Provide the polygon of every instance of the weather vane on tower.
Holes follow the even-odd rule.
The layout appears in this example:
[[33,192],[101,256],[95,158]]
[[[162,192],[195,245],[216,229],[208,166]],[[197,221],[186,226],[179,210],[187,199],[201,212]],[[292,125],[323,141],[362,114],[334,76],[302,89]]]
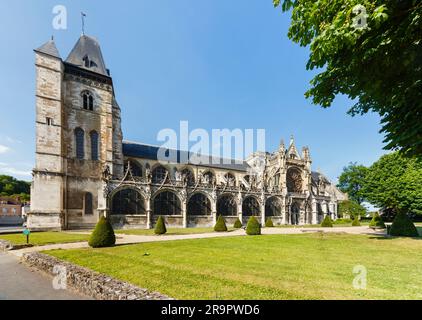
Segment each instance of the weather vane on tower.
[[82,35],[85,35],[85,20],[86,14],[83,12],[81,12],[82,26]]

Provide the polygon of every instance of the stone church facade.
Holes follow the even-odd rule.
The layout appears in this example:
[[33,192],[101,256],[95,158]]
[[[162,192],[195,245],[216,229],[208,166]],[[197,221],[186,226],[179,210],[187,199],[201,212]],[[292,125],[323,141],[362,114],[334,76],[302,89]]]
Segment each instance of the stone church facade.
[[189,154],[183,151],[175,150],[179,160],[171,162],[158,161],[158,147],[123,140],[121,127],[120,108],[115,98],[113,81],[104,61],[99,44],[96,39],[83,34],[66,60],[62,59],[52,39],[36,50],[36,159],[31,190],[31,210],[28,216],[28,224],[31,229],[57,230],[93,227],[101,215],[108,216],[117,228],[153,228],[159,216],[164,216],[168,226],[178,227],[213,226],[218,215],[222,215],[230,225],[239,217],[244,224],[251,216],[255,216],[264,224],[266,219],[270,217],[276,225],[299,225],[320,223],[326,214],[336,219],[338,202],[347,199],[323,174],[312,171],[310,152],[305,146],[300,154],[292,138],[286,147],[283,142],[275,152],[260,152],[252,154],[243,162],[231,160],[192,162]]

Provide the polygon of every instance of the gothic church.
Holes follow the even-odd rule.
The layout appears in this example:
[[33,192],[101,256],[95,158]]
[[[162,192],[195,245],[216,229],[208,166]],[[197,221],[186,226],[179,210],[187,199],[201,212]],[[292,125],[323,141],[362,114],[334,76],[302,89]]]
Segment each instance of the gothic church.
[[[62,59],[52,39],[35,51],[36,62],[36,159],[31,190],[31,211],[28,218],[28,227],[37,230],[60,230],[84,228],[92,228],[102,215],[109,217],[116,228],[152,228],[159,216],[163,216],[168,226],[177,227],[209,227],[214,225],[218,215],[222,215],[228,224],[232,224],[238,218],[245,223],[251,216],[255,216],[263,223],[270,216],[275,225],[299,225],[320,223],[326,214],[336,220],[338,202],[347,199],[323,174],[312,171],[309,148],[303,148],[300,154],[293,139],[286,147],[283,142],[275,152],[260,152],[252,154],[242,163],[230,161],[196,163],[176,161],[163,164],[157,157],[159,147],[124,140],[121,128],[121,110],[116,100],[112,78],[104,60],[97,40],[86,35],[82,35],[66,60]],[[177,150],[178,159],[182,158],[184,151]]]

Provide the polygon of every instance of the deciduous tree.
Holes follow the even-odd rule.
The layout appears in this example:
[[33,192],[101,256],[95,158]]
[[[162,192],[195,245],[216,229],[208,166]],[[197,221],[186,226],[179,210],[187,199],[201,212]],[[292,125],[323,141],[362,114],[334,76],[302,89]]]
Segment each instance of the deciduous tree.
[[302,46],[309,46],[310,54],[307,69],[323,69],[311,82],[311,87],[305,94],[314,104],[329,108],[338,94],[345,94],[355,102],[349,112],[351,115],[364,114],[372,111],[381,115],[382,131],[385,135],[386,149],[399,150],[422,157],[422,1],[416,0],[273,0],[274,6],[281,6],[283,11],[291,11],[292,17],[288,37]]

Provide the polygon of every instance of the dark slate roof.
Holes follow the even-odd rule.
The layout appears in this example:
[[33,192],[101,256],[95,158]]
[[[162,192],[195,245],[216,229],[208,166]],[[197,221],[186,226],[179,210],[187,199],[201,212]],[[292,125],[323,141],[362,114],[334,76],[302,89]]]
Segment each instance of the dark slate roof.
[[[82,35],[74,47],[66,60],[66,62],[87,70],[107,76],[109,76],[109,73],[106,67],[101,50],[100,46],[98,42],[95,38],[88,36]],[[84,58],[87,57],[94,63],[89,68],[85,67]]]
[[[124,156],[129,157],[140,158],[154,160],[158,160],[158,152],[160,148],[159,146],[155,146],[126,141],[123,141],[123,152]],[[218,159],[218,163],[213,163],[213,157],[207,155],[202,157],[205,159],[200,163],[196,165],[204,166],[207,167],[223,169],[241,171],[245,171],[249,168],[248,164],[244,161],[240,164],[232,159],[226,159],[226,162],[223,158]],[[177,159],[176,163],[183,163],[184,159],[188,159],[189,159],[189,152],[185,151],[177,150],[171,150],[176,151],[177,155]],[[195,165],[193,163],[188,160],[187,163]],[[167,153],[168,156],[168,150]]]
[[55,44],[54,40],[49,40],[49,41],[37,49],[34,50],[37,52],[43,53],[60,59],[61,59],[59,52]]
[[317,183],[318,183],[322,175],[318,172],[316,172],[312,171],[311,174],[312,180],[316,182]]

